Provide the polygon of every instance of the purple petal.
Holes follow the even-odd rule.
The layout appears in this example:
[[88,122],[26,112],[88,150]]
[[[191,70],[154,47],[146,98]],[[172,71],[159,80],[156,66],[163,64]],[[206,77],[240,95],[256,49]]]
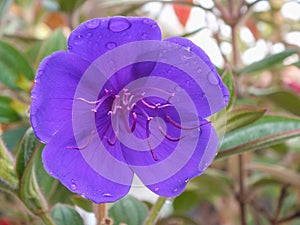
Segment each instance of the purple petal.
[[32,102],[30,112],[30,117],[32,126],[37,137],[42,141],[47,143],[54,134],[62,127],[64,123],[72,119],[72,107],[75,90],[80,79],[86,69],[89,65],[89,63],[78,56],[72,53],[60,51],[44,59],[39,67],[35,81],[35,85],[32,91]]
[[[144,168],[139,167],[131,168],[136,172],[138,176],[145,185],[152,191],[159,195],[167,197],[172,197],[177,196],[182,193],[189,180],[196,176],[202,174],[204,170],[210,164],[216,153],[218,146],[218,138],[213,128],[210,124],[206,124],[201,126],[201,131],[199,134],[199,139],[196,148],[191,152],[186,145],[186,150],[175,153],[176,154],[170,162],[166,162],[166,160],[160,164]],[[185,163],[181,168],[182,161],[186,161]],[[160,181],[154,183],[155,180]],[[170,171],[175,171],[171,174]]]
[[[46,146],[43,152],[43,161],[46,171],[52,176],[58,179],[71,191],[82,195],[96,203],[111,202],[115,201],[127,194],[130,188],[130,185],[126,185],[111,181],[111,180],[104,177],[106,174],[100,174],[90,167],[90,163],[83,157],[83,153],[86,149],[79,150],[75,149],[77,145],[74,137],[71,123],[67,123],[60,131],[53,136],[51,140]],[[118,176],[122,177],[126,176],[128,179],[127,183],[131,185],[133,174],[128,175],[129,167],[125,172],[123,168],[119,168],[115,165],[112,165],[103,158],[99,157],[95,159],[98,164],[102,164],[117,171]],[[93,154],[98,154],[97,149],[95,149]],[[114,173],[112,169],[110,173]]]
[[[218,108],[214,107],[212,114],[213,114],[224,108],[228,103],[229,99],[229,92],[227,88],[221,80],[214,66],[207,55],[206,54],[200,47],[196,45],[191,41],[187,39],[179,37],[172,37],[164,40],[165,41],[172,42],[182,46],[186,48],[188,51],[192,52],[198,56],[207,66],[210,69],[208,70],[205,68],[199,68],[199,74],[201,74],[201,76],[207,76],[207,78],[210,84],[215,87],[220,88],[223,94],[224,102],[224,104],[220,104]],[[197,96],[202,97],[193,92],[195,99]],[[210,104],[212,104],[211,101]]]
[[156,22],[152,20],[147,18],[129,17],[113,17],[109,18],[98,18],[85,22],[75,29],[71,34],[68,41],[69,50],[92,62],[93,61],[106,52],[118,46],[131,42],[139,41],[144,40],[161,40],[161,32]]

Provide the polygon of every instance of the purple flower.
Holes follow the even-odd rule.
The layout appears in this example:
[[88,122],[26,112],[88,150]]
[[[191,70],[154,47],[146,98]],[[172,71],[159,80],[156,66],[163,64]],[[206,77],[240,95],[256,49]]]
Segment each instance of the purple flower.
[[118,17],[94,19],[83,23],[71,33],[68,42],[68,51],[59,51],[44,59],[39,67],[32,93],[31,122],[36,136],[47,145],[43,152],[43,163],[49,174],[58,179],[73,192],[80,194],[97,203],[115,201],[128,193],[135,173],[150,190],[161,196],[172,197],[179,195],[184,189],[190,179],[203,173],[216,155],[219,139],[212,125],[206,118],[219,111],[228,104],[229,94],[208,57],[200,48],[187,39],[176,37],[161,40],[161,32],[156,22],[148,18]]

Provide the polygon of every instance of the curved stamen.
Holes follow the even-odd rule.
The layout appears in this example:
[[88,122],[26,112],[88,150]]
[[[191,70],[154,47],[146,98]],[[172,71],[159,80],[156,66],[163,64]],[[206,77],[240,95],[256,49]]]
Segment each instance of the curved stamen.
[[189,127],[185,127],[179,124],[173,120],[170,116],[166,114],[166,116],[165,114],[167,120],[174,126],[177,128],[184,130],[191,130],[196,129],[200,127],[209,123],[210,123],[212,122],[208,121],[206,123],[198,125],[199,126]]
[[82,146],[81,147],[73,146],[66,146],[67,150],[68,149],[83,150],[90,144],[94,137],[96,132],[94,129],[90,134],[88,139],[86,143]]
[[107,142],[110,146],[114,146],[117,140],[117,137],[115,133],[113,140],[110,140],[107,136],[103,136],[103,138],[107,140]]
[[134,131],[136,127],[137,121],[137,114],[134,112],[132,113],[133,117],[133,123],[131,128],[131,132],[135,132]]
[[164,104],[158,103],[154,105],[148,103],[143,99],[141,99],[141,102],[147,107],[151,109],[158,109],[167,107],[171,106],[173,106],[169,103]]

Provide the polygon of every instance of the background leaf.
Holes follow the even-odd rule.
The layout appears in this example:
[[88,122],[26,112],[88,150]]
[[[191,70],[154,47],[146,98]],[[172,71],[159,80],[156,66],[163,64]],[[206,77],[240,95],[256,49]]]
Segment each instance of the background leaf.
[[0,40],[0,69],[1,67],[0,76],[0,81],[8,87],[14,90],[18,90],[22,89],[28,92],[30,91],[32,85],[32,81],[34,78],[34,73],[31,66],[22,54],[16,49],[12,46]]
[[232,132],[226,134],[222,143],[219,153],[216,158],[220,158],[225,157],[247,151],[252,150],[263,148],[277,144],[291,138],[296,137],[300,135],[300,119],[293,118],[281,116],[274,116],[268,115],[263,117],[254,123],[250,125]]
[[82,225],[84,224],[82,219],[76,210],[68,206],[62,205],[63,204],[58,204],[52,209],[51,214],[57,225]]
[[0,123],[9,123],[17,121],[21,119],[21,118],[17,112],[13,109],[11,105],[13,100],[11,98],[3,96],[0,96]]
[[250,124],[262,117],[266,111],[266,109],[259,108],[254,106],[241,106],[233,109],[227,113],[227,119],[226,132],[228,133],[234,130],[241,128]]
[[240,74],[247,74],[257,72],[263,70],[268,69],[277,64],[280,63],[286,58],[292,55],[297,53],[297,51],[295,50],[285,50],[281,52],[267,57],[257,62],[255,62],[245,67],[239,71],[237,72]]
[[113,225],[118,225],[122,223],[133,225],[142,225],[148,213],[148,210],[146,206],[142,203],[136,199],[129,195],[127,195],[127,196],[114,203],[109,209],[108,216],[113,219]]
[[6,12],[12,3],[14,1],[10,0],[1,0],[0,3],[0,20],[2,17]]

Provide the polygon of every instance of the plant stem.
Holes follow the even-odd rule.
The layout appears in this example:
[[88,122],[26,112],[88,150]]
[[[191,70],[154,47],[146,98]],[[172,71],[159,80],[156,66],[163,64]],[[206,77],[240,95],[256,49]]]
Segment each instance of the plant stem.
[[99,204],[95,205],[95,212],[97,220],[97,225],[103,225],[103,222],[104,224],[106,217],[107,219],[107,207],[105,203],[101,203],[103,204]]
[[238,155],[239,173],[239,201],[241,217],[241,225],[246,225],[246,213],[245,196],[245,188],[244,181],[245,175],[244,162],[244,158],[242,154],[241,154],[239,155]]
[[56,224],[48,213],[44,213],[40,215],[39,216],[41,220],[42,220],[45,225],[56,225]]
[[158,219],[158,218],[160,211],[162,208],[167,199],[168,198],[163,197],[159,197],[155,204],[154,204],[150,213],[146,219],[145,223],[143,224],[146,225],[151,225],[155,224],[155,223]]
[[275,225],[279,224],[278,222],[280,213],[283,206],[285,197],[286,197],[287,191],[287,190],[289,186],[288,184],[284,184],[282,188],[281,189],[280,195],[279,197],[276,212],[275,210],[274,220],[273,224]]

